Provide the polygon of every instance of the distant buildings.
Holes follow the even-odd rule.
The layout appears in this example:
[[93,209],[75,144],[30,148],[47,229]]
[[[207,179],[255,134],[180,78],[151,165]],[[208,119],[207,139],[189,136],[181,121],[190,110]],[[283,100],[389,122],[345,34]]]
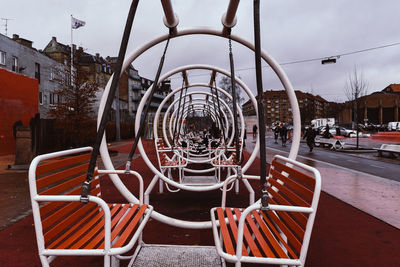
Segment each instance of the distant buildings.
[[[49,118],[48,112],[52,107],[52,105],[62,100],[54,92],[70,82],[69,76],[71,61],[71,47],[57,41],[56,37],[53,37],[42,51],[32,47],[33,42],[22,38],[14,34],[12,39],[0,34],[0,68],[4,68],[23,75],[37,79],[39,83],[38,101],[40,118]],[[110,119],[115,120],[117,105],[119,105],[120,115],[121,121],[133,121],[137,108],[142,97],[152,81],[139,75],[137,70],[130,66],[128,70],[122,75],[119,85],[119,99],[113,103],[113,108]],[[85,52],[81,46],[77,50],[74,44],[73,49],[74,69],[78,71],[84,72],[88,81],[97,83],[100,89],[97,104],[94,108],[97,113],[99,101],[105,87],[113,72],[113,67],[116,62],[116,57],[111,57],[103,58],[97,52],[94,56]],[[170,81],[164,81],[157,89],[156,93],[150,107],[150,113],[154,114],[161,102],[171,90],[170,85]]]
[[[268,90],[263,93],[263,100],[265,112],[266,125],[270,126],[276,122],[283,122],[289,124],[293,124],[292,115],[292,111],[286,91],[282,90],[275,91],[271,90]],[[310,123],[311,119],[318,118],[329,117],[334,116],[335,111],[333,106],[337,103],[331,103],[319,96],[315,96],[309,93],[305,93],[297,90],[295,92],[299,105],[301,115],[302,123]],[[243,112],[245,116],[251,116],[256,114],[255,110],[250,100],[242,105]]]
[[[382,90],[372,93],[366,96],[360,97],[358,100],[358,122],[362,123],[366,122],[374,124],[386,124],[392,121],[399,121],[400,107],[400,84],[391,84]],[[348,101],[344,103],[345,108],[339,113],[339,115],[344,123],[351,123],[354,118],[354,101]]]
[[62,65],[45,54],[32,47],[33,42],[22,38],[15,34],[13,35],[12,39],[4,35],[0,34],[0,67],[38,80],[39,85],[38,100],[39,112],[42,118],[47,118],[47,113],[53,100],[52,92],[60,86],[55,77],[55,69],[64,67]]

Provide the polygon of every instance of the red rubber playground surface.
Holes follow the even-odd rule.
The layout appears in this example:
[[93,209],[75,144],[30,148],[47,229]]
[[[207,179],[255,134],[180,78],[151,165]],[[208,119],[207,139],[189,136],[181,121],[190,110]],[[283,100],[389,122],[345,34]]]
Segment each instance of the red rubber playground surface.
[[[326,193],[322,192],[306,261],[306,266],[400,266],[400,230],[357,209]],[[156,210],[172,217],[196,221],[209,220],[210,216],[209,211],[211,207],[219,206],[222,191],[217,190],[204,193],[184,192],[160,194],[154,190],[150,197],[150,203]],[[32,216],[31,215],[0,231],[0,266],[41,266],[37,252],[37,248]],[[204,245],[213,245],[211,230],[190,230],[176,228],[162,224],[154,220],[150,220],[144,229],[144,243],[165,244]],[[103,266],[103,257],[57,257],[50,266]],[[115,202],[124,200],[114,187],[108,177],[104,176],[101,181],[102,185],[102,194],[106,199]],[[228,195],[228,206],[236,206],[243,207],[248,204],[248,197],[245,187],[240,187],[240,195],[235,195],[232,191]],[[153,176],[152,172],[148,169],[141,157],[133,161],[136,170],[140,172],[144,178],[146,187]],[[125,184],[137,195],[135,181],[126,177],[121,177]],[[256,175],[259,168],[258,163],[254,163],[247,173]],[[112,148],[122,153],[127,153],[129,145],[123,145]],[[149,158],[155,163],[156,157],[155,152],[148,153]],[[252,183],[254,190],[259,192],[257,183]],[[146,142],[145,147],[151,148],[152,143]],[[122,261],[120,266],[125,266],[128,261]],[[371,203],[371,205],[379,205],[379,203]],[[250,155],[245,151],[245,157]]]

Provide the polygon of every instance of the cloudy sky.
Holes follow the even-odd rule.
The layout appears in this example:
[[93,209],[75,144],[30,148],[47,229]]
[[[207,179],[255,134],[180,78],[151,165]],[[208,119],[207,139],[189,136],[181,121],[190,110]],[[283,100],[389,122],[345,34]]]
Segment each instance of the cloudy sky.
[[[400,23],[398,18],[400,11],[400,2],[396,0],[339,0],[331,1],[309,0],[266,0],[261,3],[262,48],[267,51],[280,63],[285,63],[340,55],[371,48],[400,43]],[[130,4],[130,0],[77,0],[73,1],[57,0],[1,0],[0,17],[13,19],[8,21],[8,37],[15,33],[34,42],[33,46],[38,49],[43,49],[54,35],[60,43],[68,44],[71,42],[70,15],[85,21],[87,25],[73,31],[74,43],[83,47],[90,54],[100,53],[104,57],[117,55],[127,14]],[[350,74],[356,67],[362,74],[369,87],[369,93],[380,90],[392,83],[400,83],[400,44],[384,48],[341,56],[336,64],[322,65],[320,60],[282,66],[290,78],[295,89],[320,95],[330,101],[347,101],[344,91]],[[229,69],[228,50],[228,41],[222,38],[207,36],[190,36],[171,40],[163,73],[181,65],[203,63]],[[204,26],[222,29],[221,16],[226,10],[229,0],[171,0],[180,21],[177,29]],[[168,32],[162,21],[163,11],[159,0],[142,0],[139,5],[128,49],[128,53],[157,36]],[[235,67],[239,76],[255,93],[254,54],[238,44],[234,44]],[[237,15],[237,25],[233,28],[233,33],[253,41],[252,0],[241,0]],[[163,47],[162,43],[150,50],[132,63],[142,76],[153,79]],[[263,90],[281,90],[282,86],[277,78],[267,66],[263,70]],[[191,81],[207,81],[209,77],[192,73]],[[0,33],[5,34],[4,21],[0,21]],[[172,84],[177,86],[182,82],[176,76]]]

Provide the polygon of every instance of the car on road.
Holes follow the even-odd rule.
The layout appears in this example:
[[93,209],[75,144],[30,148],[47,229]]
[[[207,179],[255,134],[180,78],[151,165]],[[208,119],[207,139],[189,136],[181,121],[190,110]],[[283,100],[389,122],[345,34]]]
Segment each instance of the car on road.
[[389,122],[387,126],[388,130],[391,131],[400,131],[400,122]]
[[[340,134],[338,135],[343,136],[344,136],[348,137],[353,134],[355,134],[355,131],[339,126]],[[336,126],[329,128],[330,137],[335,136],[337,135]],[[319,134],[322,135],[324,134],[326,127],[324,126],[319,129]]]

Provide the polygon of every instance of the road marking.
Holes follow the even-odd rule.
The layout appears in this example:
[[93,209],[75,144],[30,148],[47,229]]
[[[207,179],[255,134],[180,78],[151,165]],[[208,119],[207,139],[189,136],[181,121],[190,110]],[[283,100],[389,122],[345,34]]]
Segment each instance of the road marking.
[[382,169],[384,169],[384,167],[371,164],[370,166]]

